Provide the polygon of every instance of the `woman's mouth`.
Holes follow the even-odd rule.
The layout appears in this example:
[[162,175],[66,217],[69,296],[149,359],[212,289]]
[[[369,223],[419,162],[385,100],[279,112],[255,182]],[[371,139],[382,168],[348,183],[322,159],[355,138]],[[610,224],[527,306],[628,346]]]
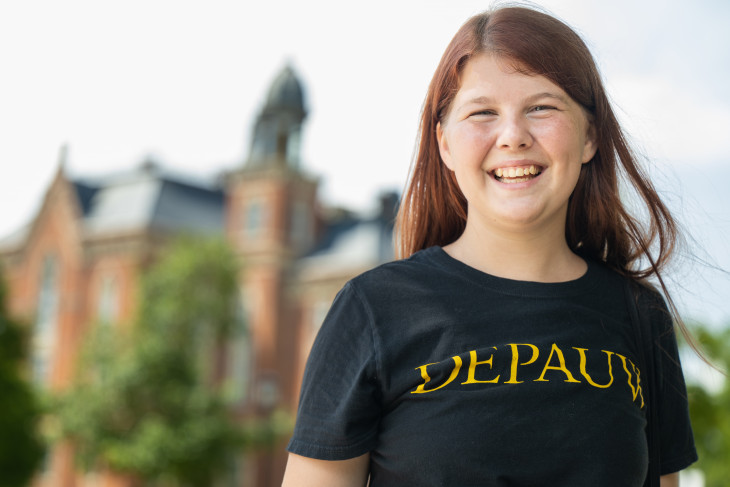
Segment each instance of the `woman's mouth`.
[[543,170],[542,166],[531,164],[533,165],[518,166],[514,166],[502,168],[497,168],[491,171],[492,174],[497,181],[510,184],[515,183],[525,182],[535,178],[541,174]]

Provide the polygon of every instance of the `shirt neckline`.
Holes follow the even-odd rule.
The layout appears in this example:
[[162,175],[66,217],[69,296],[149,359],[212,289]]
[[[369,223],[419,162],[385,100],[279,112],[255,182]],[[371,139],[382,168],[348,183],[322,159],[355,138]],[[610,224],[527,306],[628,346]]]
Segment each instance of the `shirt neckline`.
[[456,274],[480,286],[503,294],[527,297],[563,297],[579,295],[591,292],[599,282],[601,267],[598,263],[589,259],[584,259],[587,264],[587,270],[583,275],[573,280],[561,282],[549,283],[516,280],[494,276],[470,266],[451,256],[439,246],[434,246],[420,252],[426,257],[432,260],[435,264],[448,272]]

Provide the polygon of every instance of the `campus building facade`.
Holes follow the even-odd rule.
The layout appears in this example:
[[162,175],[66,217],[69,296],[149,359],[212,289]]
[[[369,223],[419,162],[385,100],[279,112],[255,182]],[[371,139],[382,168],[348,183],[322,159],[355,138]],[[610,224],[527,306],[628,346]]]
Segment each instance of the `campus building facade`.
[[[248,331],[245,343],[227,346],[226,373],[240,387],[240,400],[232,412],[243,419],[264,415],[280,407],[294,412],[304,363],[318,328],[335,295],[348,279],[393,257],[392,233],[397,197],[393,194],[382,195],[379,213],[364,218],[346,211],[324,207],[318,198],[318,178],[306,172],[299,153],[302,130],[307,115],[301,83],[291,68],[286,66],[273,82],[255,124],[248,156],[215,185],[171,175],[150,161],[127,173],[94,178],[70,177],[62,150],[57,171],[33,220],[24,228],[0,240],[0,257],[8,286],[9,310],[32,326],[30,373],[39,386],[58,391],[71,384],[83,339],[94,325],[123,326],[134,319],[141,274],[154,263],[169,241],[182,233],[224,236],[241,259],[240,288]],[[129,480],[102,472],[84,473],[75,468],[72,446],[61,444],[52,450],[33,484],[37,487],[127,487]],[[279,486],[286,456],[282,446],[276,453],[243,456],[225,484],[240,486]]]

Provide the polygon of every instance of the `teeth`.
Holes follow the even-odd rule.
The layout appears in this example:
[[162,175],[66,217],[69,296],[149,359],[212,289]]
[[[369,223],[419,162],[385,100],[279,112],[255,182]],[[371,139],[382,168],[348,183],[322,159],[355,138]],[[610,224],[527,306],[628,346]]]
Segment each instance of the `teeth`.
[[531,165],[528,167],[520,167],[498,168],[494,170],[494,175],[499,178],[510,179],[520,178],[519,180],[509,181],[510,182],[522,182],[528,180],[532,176],[539,174],[541,170],[535,165]]
[[509,184],[524,182],[528,181],[532,178],[528,177],[522,177],[518,178],[513,178],[505,179],[501,182]]

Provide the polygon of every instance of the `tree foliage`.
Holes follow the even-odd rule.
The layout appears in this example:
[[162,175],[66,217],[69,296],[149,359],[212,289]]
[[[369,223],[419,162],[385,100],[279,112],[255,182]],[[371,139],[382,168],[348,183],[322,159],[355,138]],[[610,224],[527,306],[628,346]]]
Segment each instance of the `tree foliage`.
[[26,358],[26,344],[27,328],[9,317],[6,307],[4,283],[0,277],[0,473],[0,487],[19,487],[27,484],[43,457],[43,445],[37,430],[37,426],[40,416],[40,409],[37,397],[34,393],[32,386],[23,376],[21,367]]
[[211,381],[211,364],[215,345],[241,331],[236,315],[237,267],[235,257],[221,241],[200,241],[187,239],[173,245],[143,279],[138,319],[130,332],[102,325],[96,326],[86,347],[78,379],[73,387],[60,398],[57,408],[61,435],[72,440],[82,465],[90,469],[102,466],[114,471],[130,474],[146,482],[164,481],[180,485],[210,486],[218,473],[224,470],[232,455],[249,442],[255,432],[262,438],[269,438],[267,425],[258,425],[256,432],[234,421],[230,416],[222,388]]
[[[723,376],[720,386],[709,388],[705,385],[697,383],[688,383],[690,411],[699,458],[695,467],[701,470],[705,476],[706,487],[725,487],[730,477],[730,409],[730,381],[727,376]],[[730,370],[730,328],[713,331],[706,327],[697,326],[694,333],[712,361],[721,369],[725,371]]]

